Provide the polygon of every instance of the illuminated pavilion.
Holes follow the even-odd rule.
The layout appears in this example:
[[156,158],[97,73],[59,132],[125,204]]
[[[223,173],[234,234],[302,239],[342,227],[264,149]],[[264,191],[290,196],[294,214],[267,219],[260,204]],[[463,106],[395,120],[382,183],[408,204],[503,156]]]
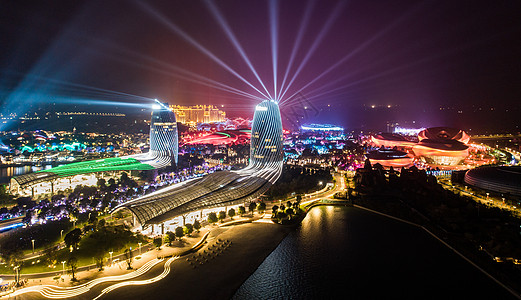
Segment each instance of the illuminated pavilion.
[[166,221],[190,212],[205,209],[241,204],[255,199],[268,190],[281,175],[283,163],[283,151],[282,147],[283,137],[281,118],[278,104],[271,100],[266,100],[256,106],[253,121],[251,133],[250,158],[249,164],[246,168],[236,171],[219,171],[200,178],[194,179],[176,184],[142,197],[117,206],[114,210],[127,209],[131,211],[137,223],[144,227],[151,224],[160,224]]
[[72,188],[78,184],[95,185],[100,174],[108,172],[133,171],[143,171],[157,169],[169,166],[173,164],[177,164],[178,156],[178,138],[177,125],[174,113],[165,105],[158,102],[154,107],[150,129],[150,150],[146,153],[126,156],[74,163],[32,173],[18,176],[11,179],[10,187],[11,193],[23,195],[50,193],[68,188]]

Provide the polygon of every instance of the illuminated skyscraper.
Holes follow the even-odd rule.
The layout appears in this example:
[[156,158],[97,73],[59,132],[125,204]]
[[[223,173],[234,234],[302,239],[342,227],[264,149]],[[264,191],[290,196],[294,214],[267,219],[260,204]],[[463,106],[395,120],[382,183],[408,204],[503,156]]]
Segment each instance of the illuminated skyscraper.
[[171,162],[175,162],[177,165],[178,157],[178,134],[175,113],[165,105],[158,102],[158,104],[154,106],[154,110],[152,114],[150,129],[150,149],[149,156],[158,159],[163,160],[167,159]]
[[125,208],[131,211],[142,226],[161,223],[188,212],[202,209],[219,207],[227,205],[234,205],[253,200],[268,190],[279,177],[282,171],[283,161],[282,141],[283,137],[281,118],[277,102],[266,100],[256,106],[252,127],[250,162],[246,168],[236,171],[219,171],[198,179],[173,185],[153,193],[120,205],[115,210]]

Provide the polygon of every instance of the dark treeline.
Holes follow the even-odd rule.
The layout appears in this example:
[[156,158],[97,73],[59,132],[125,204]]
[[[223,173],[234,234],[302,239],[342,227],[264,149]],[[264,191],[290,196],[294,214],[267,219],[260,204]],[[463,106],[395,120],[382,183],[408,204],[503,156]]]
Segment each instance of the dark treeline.
[[[299,194],[305,194],[320,189],[328,182],[332,181],[332,177],[330,170],[309,168],[299,166],[285,165],[282,172],[281,176],[277,182],[267,191],[266,195],[270,199],[275,199],[287,197],[292,195],[292,193]],[[323,185],[319,185],[321,181]]]
[[508,211],[479,203],[468,197],[444,189],[437,181],[436,177],[414,167],[403,169],[399,172],[392,170],[385,170],[379,163],[372,167],[367,161],[365,167],[357,170],[354,180],[358,196],[354,197],[354,203],[381,211],[401,218],[410,220],[427,228],[445,240],[472,260],[478,263],[502,281],[521,290],[521,272],[516,264],[510,263],[516,259],[521,259],[521,220]]

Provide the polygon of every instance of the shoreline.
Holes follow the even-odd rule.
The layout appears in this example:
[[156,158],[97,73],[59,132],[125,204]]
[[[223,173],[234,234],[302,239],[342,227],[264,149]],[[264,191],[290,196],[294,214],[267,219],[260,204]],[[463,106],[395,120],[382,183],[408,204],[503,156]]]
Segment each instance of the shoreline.
[[521,295],[519,295],[516,291],[499,280],[484,269],[479,265],[449,244],[444,240],[430,230],[426,227],[422,225],[393,216],[389,214],[372,209],[359,205],[353,205],[353,207],[360,209],[392,219],[418,228],[431,236],[453,252],[462,258],[478,270],[495,282],[509,292],[516,298],[521,299]]
[[[184,299],[231,299],[238,289],[258,268],[267,257],[277,248],[280,243],[294,228],[268,223],[255,222],[245,224],[223,227],[216,231],[211,233],[203,247],[198,252],[189,254],[174,262],[171,271],[167,277],[150,286],[134,286],[115,290],[105,295],[100,299],[139,299],[146,298],[167,299],[174,295]],[[195,257],[200,258],[202,253],[209,253],[219,240],[230,241],[230,246],[217,255],[207,257],[202,264],[198,263],[194,265]],[[85,296],[89,296],[88,292]]]

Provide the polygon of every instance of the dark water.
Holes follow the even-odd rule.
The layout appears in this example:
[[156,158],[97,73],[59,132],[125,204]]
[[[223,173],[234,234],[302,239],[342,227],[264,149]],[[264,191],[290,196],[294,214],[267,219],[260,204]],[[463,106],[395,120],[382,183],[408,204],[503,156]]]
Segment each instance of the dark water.
[[299,228],[289,234],[242,285],[234,295],[234,299],[513,299],[512,295],[471,265],[421,229],[385,217],[352,207],[317,207],[312,209]]
[[31,166],[9,167],[4,167],[0,168],[0,184],[4,184],[9,183],[10,179],[13,177],[46,169],[52,168],[52,165],[46,165],[44,166]]

